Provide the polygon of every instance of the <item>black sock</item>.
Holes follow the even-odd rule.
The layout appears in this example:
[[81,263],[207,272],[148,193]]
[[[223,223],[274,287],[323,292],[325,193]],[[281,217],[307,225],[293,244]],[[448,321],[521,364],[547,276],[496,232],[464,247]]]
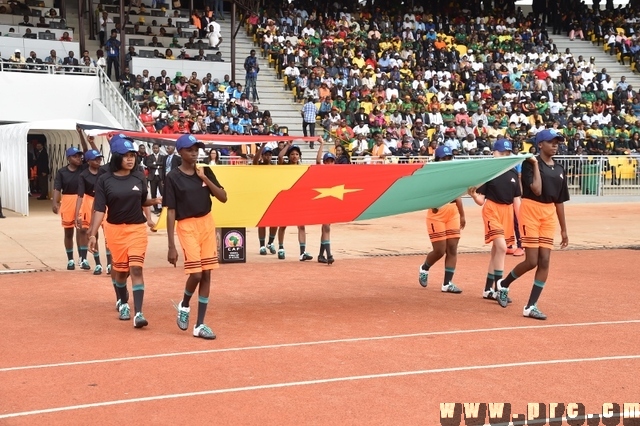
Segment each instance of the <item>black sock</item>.
[[94,260],[96,264],[97,265],[101,265],[100,257],[99,252],[94,252],[96,253],[93,253]]
[[88,249],[87,246],[79,246],[78,249],[78,253],[81,260],[86,260],[87,258],[87,253]]
[[430,271],[429,270],[431,266],[432,265],[429,265],[426,261],[425,259],[425,261],[422,266],[421,265],[422,270],[426,271]]
[[279,244],[279,248],[280,250],[284,250],[284,248],[283,244]]
[[107,265],[111,265],[112,263],[112,257],[111,253],[109,249],[107,249],[106,252],[106,259]]
[[265,239],[263,238],[259,238],[260,249],[261,248],[265,246]]
[[72,261],[73,259],[73,249],[66,249],[66,253],[68,258],[68,261]]
[[509,275],[507,275],[506,279],[505,277],[501,283],[501,287],[508,288],[510,284],[518,278],[518,276],[516,275],[514,270],[512,270]]
[[495,278],[494,275],[495,274],[488,273],[487,276],[486,280],[485,287],[484,291],[489,291],[493,287]]
[[115,280],[113,279],[112,278],[112,283],[115,293],[116,297],[116,301],[119,300],[121,300],[118,288]]
[[445,267],[445,271],[443,285],[448,285],[451,281],[454,275],[455,269],[456,268],[451,268]]
[[494,274],[493,272],[494,278],[494,290],[497,290],[497,281],[503,278],[503,271],[501,270],[494,270]]
[[205,317],[209,299],[206,297],[199,296],[198,299],[198,309],[196,327],[197,327],[204,323],[204,319]]
[[142,311],[142,307],[144,295],[144,284],[133,284],[132,286],[134,302],[134,309],[136,314]]
[[302,243],[299,244],[300,248],[300,255],[303,255],[305,252],[306,244]]
[[319,254],[319,258],[320,257],[324,255],[325,247],[324,243],[322,242],[321,242]]
[[529,300],[526,307],[528,308],[536,304],[541,294],[544,287],[545,283],[537,280],[534,280],[534,284],[531,291],[530,295]]
[[116,288],[118,298],[122,304],[128,303],[129,296],[126,285],[126,281],[123,283],[119,283],[115,281],[114,281]]
[[328,240],[324,240],[326,241],[321,241],[321,246],[324,247],[324,251],[326,252],[327,258],[332,256],[331,254],[330,241]]
[[182,302],[182,307],[189,307],[190,300],[193,294],[193,293],[188,291],[185,289]]
[[268,243],[269,245],[273,244],[273,243],[275,239],[275,235],[269,235]]

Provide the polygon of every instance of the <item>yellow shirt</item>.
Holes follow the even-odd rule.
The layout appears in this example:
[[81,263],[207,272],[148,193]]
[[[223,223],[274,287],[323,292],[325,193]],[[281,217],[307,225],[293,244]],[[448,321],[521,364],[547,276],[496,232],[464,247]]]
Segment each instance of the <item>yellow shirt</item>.
[[370,114],[373,108],[373,103],[368,101],[363,101],[360,103],[360,107],[363,108],[364,108],[364,113],[366,114]]
[[351,61],[353,65],[357,65],[358,68],[361,69],[365,66],[365,61],[363,57],[357,58],[359,57],[353,57]]
[[603,136],[602,130],[598,129],[588,129],[586,132],[587,137],[590,137],[595,135],[598,138],[602,138]]

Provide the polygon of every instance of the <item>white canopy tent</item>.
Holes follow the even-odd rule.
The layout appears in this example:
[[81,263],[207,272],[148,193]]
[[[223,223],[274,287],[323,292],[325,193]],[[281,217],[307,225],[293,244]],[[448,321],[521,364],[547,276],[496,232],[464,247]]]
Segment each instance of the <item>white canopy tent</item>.
[[[0,126],[0,194],[4,208],[26,215],[29,215],[29,151],[28,147],[29,135],[42,134],[46,139],[46,148],[48,152],[51,172],[49,181],[50,195],[52,192],[53,180],[58,169],[66,164],[64,152],[68,147],[73,146],[81,148],[80,137],[76,129],[77,124],[93,125],[104,128],[103,124],[71,120],[54,120],[22,123]],[[98,137],[96,141],[96,146],[108,159],[109,145],[105,137]]]

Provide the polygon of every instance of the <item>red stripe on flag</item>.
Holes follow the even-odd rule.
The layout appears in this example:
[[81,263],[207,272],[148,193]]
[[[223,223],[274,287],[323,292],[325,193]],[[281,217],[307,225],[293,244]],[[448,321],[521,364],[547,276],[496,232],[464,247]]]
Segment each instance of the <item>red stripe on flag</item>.
[[[318,137],[290,136],[266,135],[229,135],[207,134],[194,135],[198,141],[204,142],[219,143],[229,145],[261,143],[288,141],[294,142],[298,141],[311,142],[317,141]],[[106,135],[110,137],[121,134],[128,137],[138,140],[159,140],[176,141],[183,134],[161,134],[144,132],[126,131],[116,131],[107,129],[100,135]]]
[[304,225],[347,222],[353,221],[400,178],[411,175],[424,164],[409,164],[405,165],[312,165],[290,189],[281,191],[274,199],[258,224],[259,227],[270,226]]

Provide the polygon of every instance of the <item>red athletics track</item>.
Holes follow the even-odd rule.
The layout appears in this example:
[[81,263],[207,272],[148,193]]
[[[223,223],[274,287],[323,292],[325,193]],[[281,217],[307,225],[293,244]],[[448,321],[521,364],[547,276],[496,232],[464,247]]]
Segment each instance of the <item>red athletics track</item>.
[[[137,424],[165,424],[179,422],[190,424],[439,424],[439,402],[511,402],[515,412],[524,412],[527,402],[582,402],[589,412],[600,412],[602,402],[637,402],[637,372],[640,368],[640,353],[635,336],[640,332],[637,252],[630,250],[553,252],[551,275],[539,306],[551,318],[544,323],[520,316],[533,279],[529,274],[512,285],[513,304],[506,309],[480,298],[488,254],[462,254],[454,281],[465,290],[462,295],[441,294],[442,263],[434,267],[427,290],[417,284],[416,270],[423,258],[397,257],[339,260],[331,268],[317,263],[275,262],[270,266],[228,265],[217,271],[207,320],[219,337],[214,341],[203,341],[177,329],[171,301],[180,299],[184,278],[180,269],[164,268],[146,270],[147,291],[144,312],[151,326],[136,331],[130,322],[118,322],[110,280],[75,271],[5,276],[0,278],[0,300],[10,301],[1,324],[0,383],[0,424],[112,424],[120,419]],[[519,260],[509,256],[507,268]]]

